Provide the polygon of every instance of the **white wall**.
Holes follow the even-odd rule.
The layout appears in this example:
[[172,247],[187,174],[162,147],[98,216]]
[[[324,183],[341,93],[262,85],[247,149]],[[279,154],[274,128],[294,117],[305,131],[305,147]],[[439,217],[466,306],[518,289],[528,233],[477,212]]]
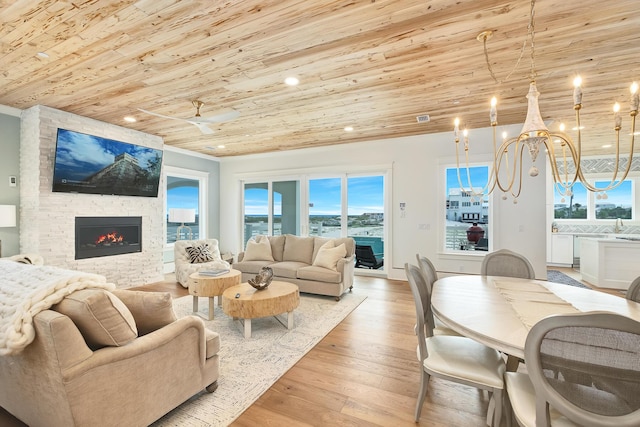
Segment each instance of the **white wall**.
[[[241,178],[264,172],[265,177],[304,170],[311,174],[316,170],[343,172],[352,172],[356,169],[374,165],[391,165],[391,212],[387,213],[389,224],[389,253],[384,252],[390,278],[404,278],[404,262],[415,263],[415,254],[419,253],[431,259],[439,271],[450,272],[479,273],[483,254],[444,254],[440,251],[444,217],[444,178],[440,170],[443,165],[455,164],[455,147],[451,133],[407,137],[259,155],[244,156],[221,159],[220,179],[221,183],[220,239],[224,246],[235,253],[241,252],[242,234]],[[493,249],[507,248],[523,254],[531,260],[538,278],[546,279],[545,160],[541,155],[537,163],[541,175],[534,179],[525,176],[522,195],[517,205],[510,200],[503,201],[497,193],[493,199]],[[491,128],[470,131],[472,161],[488,161],[492,149]],[[400,217],[399,202],[406,203],[405,217]],[[520,131],[520,126],[504,128],[512,135]],[[529,169],[530,161],[525,159],[525,172]]]

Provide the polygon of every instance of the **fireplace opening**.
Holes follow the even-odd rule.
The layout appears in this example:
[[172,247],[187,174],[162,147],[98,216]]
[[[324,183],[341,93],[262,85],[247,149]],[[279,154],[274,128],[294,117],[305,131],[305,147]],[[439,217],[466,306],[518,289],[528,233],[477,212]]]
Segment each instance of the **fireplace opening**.
[[142,217],[75,217],[75,259],[82,259],[115,255],[139,252],[142,250],[141,239]]

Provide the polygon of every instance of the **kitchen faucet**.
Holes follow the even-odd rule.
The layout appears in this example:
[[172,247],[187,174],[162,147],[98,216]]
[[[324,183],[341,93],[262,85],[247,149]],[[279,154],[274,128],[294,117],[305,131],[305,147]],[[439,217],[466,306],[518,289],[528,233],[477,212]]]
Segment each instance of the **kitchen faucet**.
[[617,234],[618,233],[620,233],[623,226],[622,220],[619,218],[617,218],[615,224],[614,232]]

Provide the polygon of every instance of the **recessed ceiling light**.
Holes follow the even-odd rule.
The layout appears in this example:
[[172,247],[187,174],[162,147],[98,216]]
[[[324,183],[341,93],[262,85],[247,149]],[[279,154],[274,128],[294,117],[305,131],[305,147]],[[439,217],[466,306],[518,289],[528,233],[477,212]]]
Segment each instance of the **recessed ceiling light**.
[[354,130],[354,128],[350,126],[346,126],[344,129],[344,131],[349,132],[350,132]]
[[37,55],[38,57],[46,59],[47,58],[49,58],[49,55],[47,53],[43,52],[38,52]]
[[130,116],[126,116],[125,118],[124,116],[124,119],[126,122],[133,123],[137,121],[134,117]]
[[290,77],[286,77],[284,81],[286,85],[295,86],[299,84],[299,79],[293,76],[288,76]]

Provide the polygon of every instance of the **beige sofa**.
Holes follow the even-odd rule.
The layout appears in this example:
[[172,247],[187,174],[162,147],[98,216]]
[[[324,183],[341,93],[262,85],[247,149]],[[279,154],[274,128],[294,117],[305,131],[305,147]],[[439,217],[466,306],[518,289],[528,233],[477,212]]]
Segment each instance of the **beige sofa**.
[[[332,296],[339,300],[344,291],[353,289],[355,241],[351,238],[341,238],[333,239],[310,236],[304,237],[286,234],[279,236],[258,236],[248,242],[246,250],[238,255],[238,262],[233,264],[233,268],[242,272],[243,283],[258,274],[261,268],[267,266],[273,269],[274,280],[279,280],[298,284],[300,292],[323,295]],[[268,246],[270,250],[264,248]]]
[[0,357],[0,406],[30,426],[62,427],[111,425],[116,426],[147,426],[203,389],[215,390],[219,373],[219,356],[220,341],[218,334],[206,329],[202,320],[194,315],[176,319],[171,304],[171,294],[121,290],[86,289],[72,293],[50,309],[39,312],[32,320],[36,335],[34,340],[18,354]]

